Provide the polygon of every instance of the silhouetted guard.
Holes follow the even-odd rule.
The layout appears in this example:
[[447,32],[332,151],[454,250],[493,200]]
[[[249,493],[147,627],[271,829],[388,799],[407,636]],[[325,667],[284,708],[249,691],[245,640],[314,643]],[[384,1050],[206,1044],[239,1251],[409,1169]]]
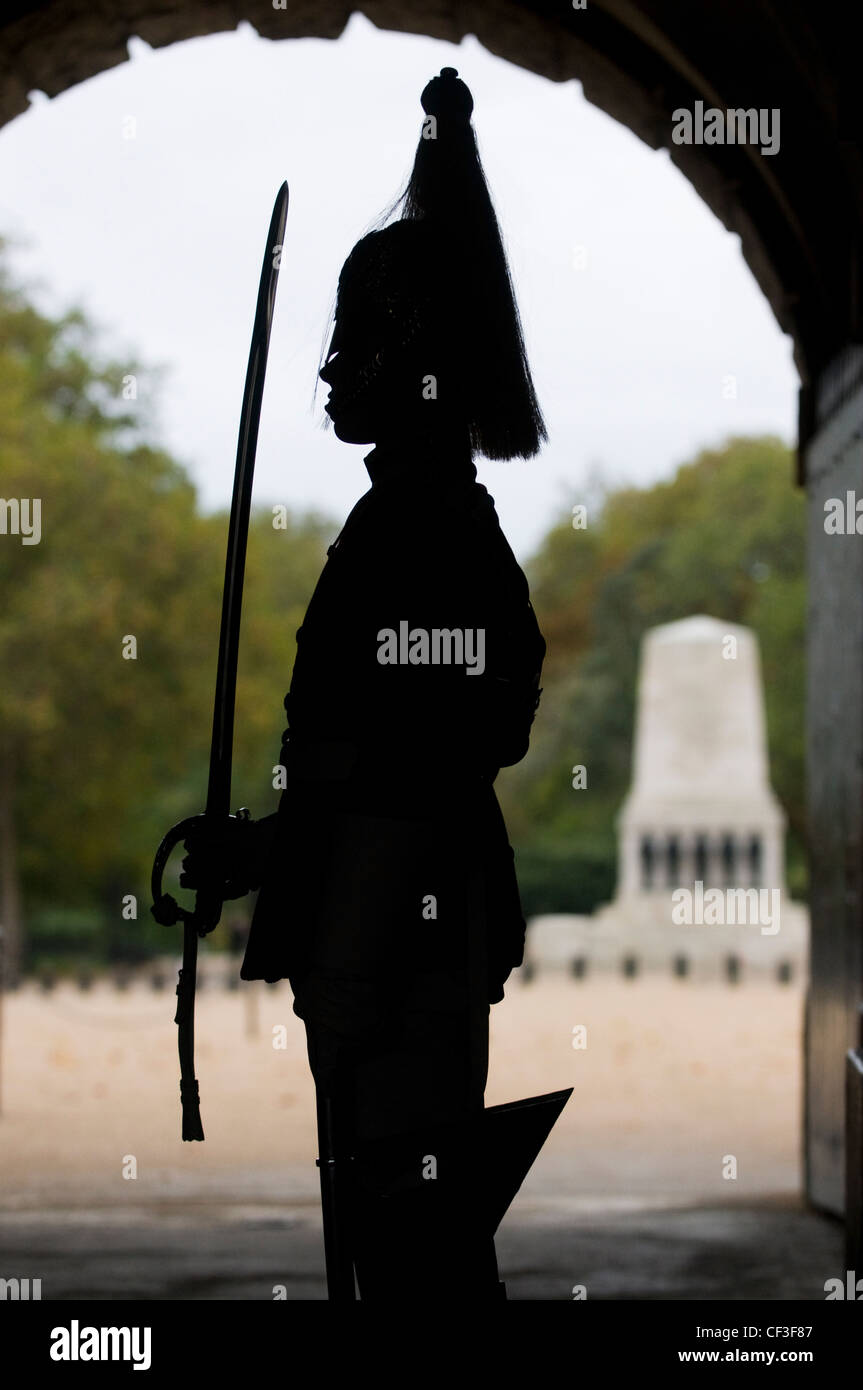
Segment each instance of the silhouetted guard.
[[[223,903],[221,896],[198,891],[193,912],[181,907],[171,895],[162,893],[162,876],[171,851],[204,819],[229,818],[236,681],[243,584],[255,457],[271,327],[290,191],[285,181],[278,191],[269,228],[261,273],[241,412],[227,550],[207,796],[204,816],[188,817],[173,827],[162,840],[155,857],[151,879],[152,914],[161,925],[184,924],[183,962],[177,988],[178,1046],[181,1070],[182,1140],[204,1140],[200,1113],[198,1083],[194,1073],[194,1012],[198,937],[211,932],[219,922]],[[249,812],[239,811],[238,818],[246,818]]]

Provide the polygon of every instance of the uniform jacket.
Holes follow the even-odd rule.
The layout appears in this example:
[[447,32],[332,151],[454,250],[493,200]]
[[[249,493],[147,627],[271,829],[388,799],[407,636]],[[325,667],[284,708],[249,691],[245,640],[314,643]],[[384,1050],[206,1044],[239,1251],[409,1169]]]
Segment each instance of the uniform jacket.
[[[329,554],[299,631],[281,757],[287,775],[274,840],[254,915],[242,974],[245,979],[289,977],[298,996],[315,973],[345,981],[353,1000],[374,1002],[418,971],[449,970],[453,982],[459,979],[458,924],[464,921],[467,881],[479,875],[484,923],[483,966],[489,1003],[502,998],[504,980],[523,957],[524,927],[512,855],[492,783],[499,769],[523,758],[536,708],[545,645],[530,604],[527,582],[500,528],[496,511],[469,458],[426,461],[377,449],[365,460],[373,485],[353,509]],[[335,1023],[352,1011],[332,1002]]]

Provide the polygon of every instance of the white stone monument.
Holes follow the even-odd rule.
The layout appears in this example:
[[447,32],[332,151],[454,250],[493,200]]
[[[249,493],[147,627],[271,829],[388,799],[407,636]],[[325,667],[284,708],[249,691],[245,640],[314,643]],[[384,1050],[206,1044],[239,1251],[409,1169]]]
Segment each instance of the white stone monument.
[[807,919],[805,908],[791,902],[786,890],[783,847],[785,816],[769,782],[764,704],[757,641],[751,630],[700,614],[650,630],[643,640],[638,688],[632,785],[618,816],[618,881],[615,899],[591,917],[559,916],[536,919],[529,928],[526,960],[535,967],[560,968],[580,959],[591,965],[614,966],[631,956],[641,968],[668,968],[684,959],[690,972],[703,977],[716,974],[730,958],[762,970],[786,962],[799,979],[806,967]]
[[642,651],[635,734],[633,783],[619,816],[619,873],[617,901],[638,898],[699,880],[706,886],[784,887],[784,814],[769,784],[765,720],[758,648],[754,634],[749,629],[700,615],[651,629],[645,636]]

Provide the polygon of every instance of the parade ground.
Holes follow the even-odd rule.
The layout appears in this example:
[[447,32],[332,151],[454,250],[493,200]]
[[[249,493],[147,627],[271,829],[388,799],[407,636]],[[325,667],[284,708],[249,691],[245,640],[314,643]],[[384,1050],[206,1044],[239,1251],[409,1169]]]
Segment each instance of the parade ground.
[[[843,1274],[841,1227],[802,1206],[800,1165],[802,989],[768,980],[702,985],[662,976],[572,978],[551,975],[509,985],[506,1001],[492,1010],[492,1058],[487,1100],[492,1104],[573,1085],[575,1093],[498,1234],[499,1260],[511,1299],[570,1299],[579,1287],[588,1298],[822,1299],[825,1279]],[[49,992],[27,985],[4,999],[0,1163],[0,1275],[42,1279],[42,1298],[255,1299],[324,1297],[313,1102],[302,1024],[292,1013],[288,985],[227,988],[211,979],[198,998],[197,1053],[206,1143],[181,1143],[173,995],[139,982],[122,991],[106,980],[85,992],[64,984]]]

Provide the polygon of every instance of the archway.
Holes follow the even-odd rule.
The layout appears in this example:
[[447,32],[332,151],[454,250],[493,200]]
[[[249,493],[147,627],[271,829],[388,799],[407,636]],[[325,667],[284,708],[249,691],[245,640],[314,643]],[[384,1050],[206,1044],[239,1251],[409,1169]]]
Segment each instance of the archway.
[[[579,79],[587,97],[655,148],[666,145],[672,158],[724,225],[739,234],[744,255],[783,329],[793,337],[801,380],[798,477],[810,494],[809,770],[811,825],[813,948],[807,1049],[808,1187],[812,1200],[837,1212],[844,1208],[845,1053],[857,1043],[857,1011],[863,988],[863,789],[863,564],[852,536],[827,536],[823,524],[825,502],[863,485],[863,349],[861,341],[863,210],[863,160],[851,78],[853,44],[849,22],[790,0],[779,10],[768,0],[709,0],[697,7],[681,7],[672,0],[593,0],[582,8],[501,0],[441,9],[425,0],[413,6],[394,0],[368,0],[359,8],[375,25],[456,41],[471,32],[496,55],[557,81]],[[51,95],[125,60],[127,39],[137,35],[154,47],[248,22],[267,38],[338,37],[353,9],[349,3],[302,3],[280,8],[269,0],[197,4],[177,9],[120,0],[110,15],[72,8],[58,0],[37,4],[12,1],[0,25],[0,63],[4,74],[0,124],[25,111],[31,90]],[[771,156],[748,144],[674,144],[673,113],[698,103],[721,109],[767,109],[781,112],[781,145]],[[849,1171],[860,1173],[863,1154],[852,1154]]]

